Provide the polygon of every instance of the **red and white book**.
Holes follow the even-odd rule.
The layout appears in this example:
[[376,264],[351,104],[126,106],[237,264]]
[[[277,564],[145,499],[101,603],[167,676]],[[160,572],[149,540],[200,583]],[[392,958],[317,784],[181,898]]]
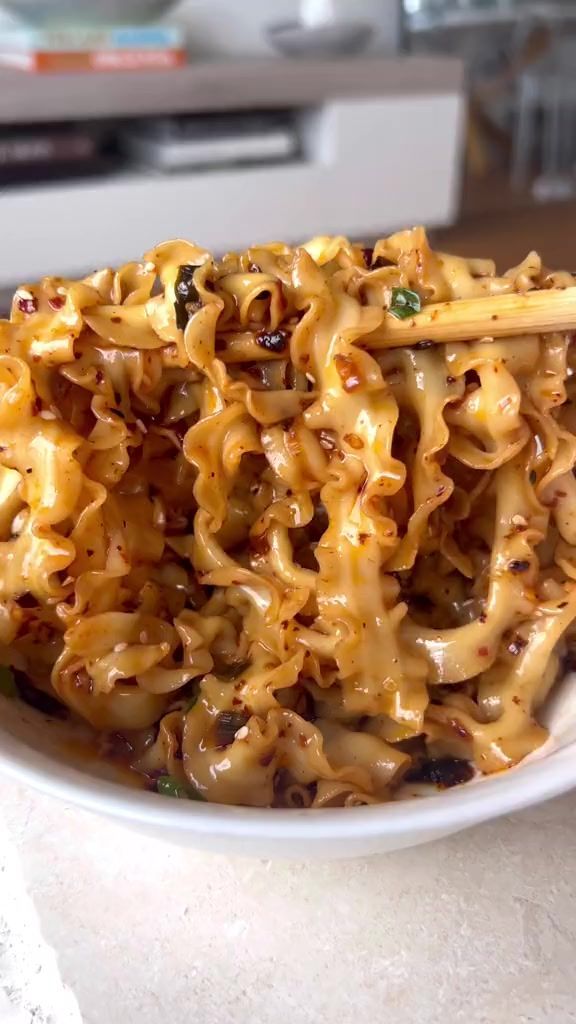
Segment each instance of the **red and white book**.
[[184,65],[187,61],[186,50],[179,48],[168,48],[164,49],[128,49],[60,52],[52,51],[0,52],[0,65],[12,67],[21,70],[35,72],[94,72],[156,70],[168,70]]

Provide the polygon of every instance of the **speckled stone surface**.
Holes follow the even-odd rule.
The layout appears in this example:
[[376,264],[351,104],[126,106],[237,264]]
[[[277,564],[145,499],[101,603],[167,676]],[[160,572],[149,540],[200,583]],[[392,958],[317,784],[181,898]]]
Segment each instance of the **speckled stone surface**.
[[[75,996],[77,1011],[64,1001],[58,1009],[39,1006],[35,1017],[22,991],[0,983],[0,1021],[12,1024],[77,1024],[163,1024],[180,1021],[198,1024],[359,1024],[525,1024],[569,1024],[576,1019],[576,794],[431,845],[372,859],[325,864],[277,863],[227,859],[168,846],[3,781],[0,785],[0,807],[9,844],[38,917],[47,949],[53,948],[66,994]],[[0,934],[0,955],[11,943],[7,922]]]

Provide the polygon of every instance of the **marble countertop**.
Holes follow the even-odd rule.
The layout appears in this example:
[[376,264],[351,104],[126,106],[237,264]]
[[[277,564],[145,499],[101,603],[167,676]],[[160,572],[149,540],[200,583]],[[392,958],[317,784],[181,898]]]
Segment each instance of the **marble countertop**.
[[324,864],[280,863],[229,859],[169,846],[0,780],[0,1021],[4,1024],[158,1024],[184,1021],[199,1024],[351,1024],[362,1021],[402,1024],[569,1024],[576,1019],[576,884],[576,793],[434,844],[373,859]]

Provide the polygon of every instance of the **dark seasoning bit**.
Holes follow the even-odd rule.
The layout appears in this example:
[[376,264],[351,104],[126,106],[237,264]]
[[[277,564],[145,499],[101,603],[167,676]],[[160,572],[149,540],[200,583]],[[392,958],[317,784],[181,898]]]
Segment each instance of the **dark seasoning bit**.
[[511,641],[508,645],[507,649],[510,654],[515,657],[520,655],[523,649],[527,646],[527,642],[524,638],[518,635],[513,637]]
[[184,330],[188,322],[190,315],[190,304],[200,303],[200,296],[193,282],[193,276],[198,267],[193,265],[185,265],[179,267],[174,289],[175,297],[174,305],[176,317],[176,322],[178,329]]
[[530,562],[527,560],[516,560],[509,561],[508,567],[511,572],[515,574],[519,574],[528,571],[530,568]]
[[69,718],[69,713],[68,708],[61,704],[58,700],[42,690],[38,689],[32,684],[24,673],[18,670],[13,670],[18,695],[22,701],[36,710],[52,718],[65,719]]
[[219,713],[216,719],[214,732],[215,744],[218,747],[224,747],[228,746],[234,741],[236,732],[245,725],[250,716],[247,711],[224,711]]
[[447,789],[470,781],[474,774],[474,769],[468,761],[455,758],[446,757],[427,760],[419,766],[409,771],[405,777],[406,782],[432,784],[441,789]]
[[395,265],[391,261],[381,256],[379,256],[374,259],[374,249],[371,247],[364,247],[362,250],[362,255],[367,268],[374,270]]
[[220,680],[227,681],[231,681],[235,680],[241,676],[251,664],[249,660],[239,660],[234,662],[225,664],[216,663],[214,667],[214,672]]
[[256,338],[256,342],[259,346],[267,351],[273,352],[279,354],[285,352],[288,342],[288,335],[286,331],[281,329],[273,331],[262,331],[257,334]]

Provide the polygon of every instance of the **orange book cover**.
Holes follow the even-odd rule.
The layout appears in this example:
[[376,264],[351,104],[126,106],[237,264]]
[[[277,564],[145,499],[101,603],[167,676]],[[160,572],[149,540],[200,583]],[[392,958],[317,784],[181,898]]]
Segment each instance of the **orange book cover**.
[[0,52],[0,64],[32,72],[100,72],[115,71],[160,70],[172,69],[184,65],[187,60],[186,51],[180,48],[169,49],[113,50],[64,52],[50,51],[39,51],[4,53]]

